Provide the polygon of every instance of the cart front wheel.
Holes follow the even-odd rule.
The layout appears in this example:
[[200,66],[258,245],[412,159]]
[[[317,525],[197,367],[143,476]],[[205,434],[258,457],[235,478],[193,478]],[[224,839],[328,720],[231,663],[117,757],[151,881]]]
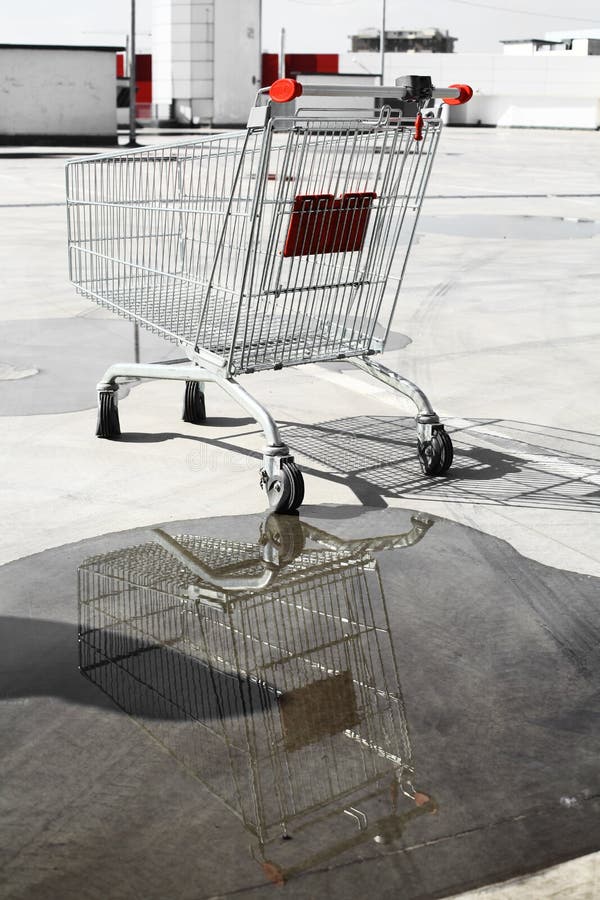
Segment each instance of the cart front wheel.
[[432,477],[439,476],[445,474],[451,466],[453,459],[453,447],[451,439],[442,426],[440,426],[433,432],[431,441],[423,443],[419,441],[418,446],[418,454],[422,470],[425,475]]
[[270,509],[274,512],[281,513],[288,513],[293,512],[299,508],[304,498],[304,481],[300,470],[294,462],[282,462],[280,472],[274,477],[270,479],[266,485],[266,490]]

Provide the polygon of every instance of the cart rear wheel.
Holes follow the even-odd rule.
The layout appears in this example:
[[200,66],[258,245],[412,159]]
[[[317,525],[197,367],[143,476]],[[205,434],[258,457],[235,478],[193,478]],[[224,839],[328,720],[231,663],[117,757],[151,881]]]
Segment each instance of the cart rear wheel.
[[185,388],[183,411],[182,420],[192,424],[203,424],[206,419],[205,397],[199,383],[195,381],[186,381]]
[[98,412],[96,432],[96,436],[101,438],[112,439],[118,438],[121,434],[117,402],[117,391],[114,389],[98,391]]
[[280,472],[267,483],[266,490],[270,508],[272,512],[283,513],[289,513],[298,509],[304,498],[304,481],[300,470],[294,462],[285,462],[281,463]]
[[453,459],[453,447],[451,439],[442,426],[438,426],[433,432],[431,441],[424,443],[419,441],[418,446],[418,453],[421,466],[423,473],[431,477],[438,476],[445,474],[451,466]]

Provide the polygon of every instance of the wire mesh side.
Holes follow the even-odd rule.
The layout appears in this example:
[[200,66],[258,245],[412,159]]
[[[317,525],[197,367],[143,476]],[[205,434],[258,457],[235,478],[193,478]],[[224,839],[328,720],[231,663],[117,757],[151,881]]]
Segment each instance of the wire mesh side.
[[[374,338],[378,323],[386,333],[394,306],[390,303],[381,322],[382,304],[392,264],[402,272],[407,257],[439,136],[440,120],[428,120],[420,142],[415,142],[413,123],[383,115],[379,120],[360,121],[303,117],[294,121],[286,136],[274,135],[268,166],[272,179],[265,192],[247,294],[243,296],[241,321],[234,350],[231,355],[233,365],[241,371],[354,355],[382,348]],[[335,203],[350,197],[369,199],[368,209],[357,198],[344,215],[329,219],[329,232],[323,241],[323,216],[310,209],[299,211],[298,198],[313,198],[313,202]],[[287,257],[285,251],[290,238],[290,223],[295,217],[304,228],[303,244]],[[307,246],[329,244],[328,252],[305,252]],[[363,236],[359,243],[344,239],[358,232]]]
[[69,233],[69,262],[71,278],[82,294],[170,339],[193,345],[203,312],[209,274],[213,269],[224,227],[228,229],[228,275],[213,294],[210,318],[216,334],[232,335],[237,312],[236,273],[245,258],[251,198],[262,141],[260,134],[233,133],[165,147],[157,147],[69,162],[67,170]]
[[[229,361],[230,371],[249,371],[367,352],[382,346],[374,339],[392,263],[403,270],[438,138],[440,121],[428,120],[420,143],[414,140],[412,123],[382,115],[378,120],[349,120],[301,117],[292,121],[287,133],[274,133],[269,129],[211,137],[194,142],[75,161],[68,164],[69,261],[72,280],[83,294],[173,341],[186,345],[191,350],[206,349]],[[325,242],[314,230],[323,228],[323,217],[297,207],[299,197],[328,198],[331,205],[342,204],[344,213],[329,215]],[[287,251],[292,220],[308,235],[311,252]],[[394,303],[386,306],[382,331],[387,331]],[[368,206],[354,196],[370,198]]]
[[[265,843],[282,825],[330,808],[339,809],[349,797],[366,790],[384,776],[394,777],[412,764],[407,728],[389,629],[381,608],[384,602],[377,569],[344,557],[336,572],[329,561],[321,572],[315,562],[312,577],[253,594],[223,610],[187,601],[182,589],[187,580],[180,564],[165,572],[161,547],[146,545],[87,561],[79,571],[80,661],[82,672],[132,715],[235,813]],[[248,560],[248,546],[212,539],[213,562],[228,549]],[[201,554],[203,540],[187,538]]]
[[297,818],[339,802],[384,776],[412,763],[401,696],[392,663],[389,632],[375,622],[374,607],[382,601],[377,573],[357,563],[293,586],[281,585],[273,592],[231,610],[229,631],[223,631],[215,617],[201,619],[209,647],[214,648],[220,639],[222,658],[233,656],[239,671],[277,689],[277,702],[264,709],[261,720],[247,720],[249,746],[255,765],[255,792],[258,798],[260,833],[265,840],[271,831],[278,835],[281,821],[291,826]]

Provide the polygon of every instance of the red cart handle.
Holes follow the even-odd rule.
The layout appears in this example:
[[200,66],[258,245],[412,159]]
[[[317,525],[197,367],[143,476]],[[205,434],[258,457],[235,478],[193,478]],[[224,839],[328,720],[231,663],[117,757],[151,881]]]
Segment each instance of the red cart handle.
[[282,78],[275,81],[269,88],[269,93],[272,100],[279,103],[288,102],[303,94],[303,89],[302,84],[294,79],[290,78]]
[[449,87],[459,91],[459,95],[456,97],[451,97],[443,98],[443,102],[449,105],[461,105],[469,101],[473,95],[473,90],[469,85],[461,84],[454,84]]

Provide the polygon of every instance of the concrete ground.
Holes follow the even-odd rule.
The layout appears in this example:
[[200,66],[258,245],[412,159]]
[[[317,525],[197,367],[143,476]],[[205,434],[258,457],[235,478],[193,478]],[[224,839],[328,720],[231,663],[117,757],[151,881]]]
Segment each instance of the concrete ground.
[[[410,405],[351,369],[315,365],[247,377],[244,382],[285,427],[290,444],[306,474],[305,514],[311,516],[331,504],[357,516],[363,506],[416,509],[465,525],[507,542],[526,558],[562,570],[600,577],[600,408],[598,404],[600,331],[597,279],[600,275],[600,173],[597,165],[600,137],[597,133],[523,130],[448,129],[443,136],[393,328],[396,339],[383,361],[425,388],[453,435],[456,457],[452,478],[424,482],[408,449]],[[181,392],[177,383],[149,382],[134,387],[120,403],[122,441],[95,440],[95,383],[109,363],[133,359],[133,329],[77,295],[67,281],[63,151],[13,148],[0,155],[0,251],[1,293],[0,392],[3,533],[0,554],[3,563],[107,533],[164,522],[258,512],[265,508],[256,478],[262,435],[231,400],[207,388],[209,422],[200,428],[180,421]],[[489,887],[465,896],[592,898],[598,895],[598,855],[583,857],[518,883]],[[173,358],[172,348],[142,333],[141,360]]]

